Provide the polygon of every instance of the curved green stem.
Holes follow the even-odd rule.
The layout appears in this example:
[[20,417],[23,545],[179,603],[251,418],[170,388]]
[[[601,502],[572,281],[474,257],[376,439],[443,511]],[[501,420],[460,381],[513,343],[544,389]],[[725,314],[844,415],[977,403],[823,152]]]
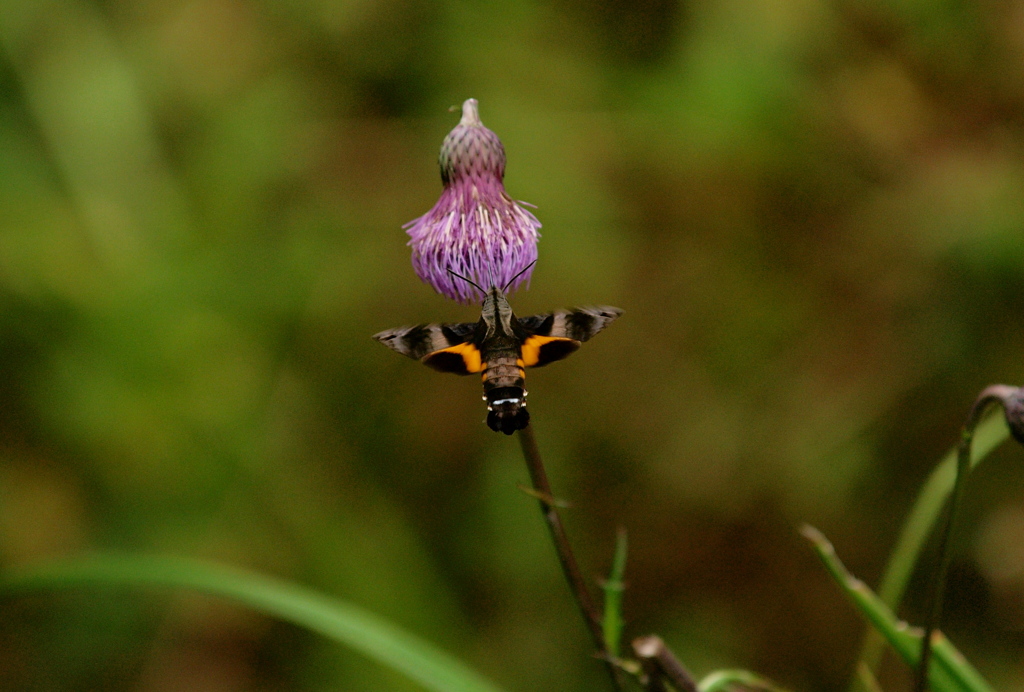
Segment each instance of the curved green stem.
[[994,385],[983,390],[972,407],[963,428],[957,451],[956,478],[945,520],[942,525],[939,541],[937,569],[929,599],[930,605],[921,646],[921,652],[914,685],[915,692],[925,692],[928,688],[928,674],[932,648],[932,636],[940,623],[947,574],[951,558],[950,547],[955,520],[959,512],[967,477],[971,469],[971,455],[974,433],[986,409],[995,402],[1005,405],[1018,389],[1005,385]]
[[[929,477],[918,496],[891,554],[878,590],[879,598],[891,609],[896,610],[903,598],[913,569],[955,483],[958,450],[954,449],[945,456]],[[972,468],[1009,437],[1008,428],[1002,416],[986,416],[975,428],[970,463]],[[873,674],[877,671],[885,645],[884,638],[872,628],[865,635],[859,657],[863,671]],[[851,683],[850,692],[870,690],[858,677]]]

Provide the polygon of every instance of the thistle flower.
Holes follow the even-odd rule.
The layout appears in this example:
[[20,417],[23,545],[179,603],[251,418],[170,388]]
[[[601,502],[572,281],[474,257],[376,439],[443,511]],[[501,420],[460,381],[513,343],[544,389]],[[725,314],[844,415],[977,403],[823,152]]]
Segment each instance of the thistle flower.
[[463,103],[461,121],[446,137],[441,148],[439,161],[444,188],[439,200],[428,213],[403,225],[411,239],[413,267],[420,279],[448,298],[465,303],[482,300],[484,296],[474,287],[450,274],[448,270],[470,279],[485,289],[496,286],[502,289],[522,271],[512,290],[529,279],[533,269],[527,269],[537,258],[538,229],[541,225],[534,215],[508,196],[503,185],[506,158],[503,146],[497,135],[482,125],[475,98]]

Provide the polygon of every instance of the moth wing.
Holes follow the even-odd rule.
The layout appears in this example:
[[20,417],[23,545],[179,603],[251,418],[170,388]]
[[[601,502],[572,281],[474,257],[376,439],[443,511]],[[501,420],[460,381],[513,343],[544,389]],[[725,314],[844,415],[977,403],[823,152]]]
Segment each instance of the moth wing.
[[561,337],[541,336],[533,335],[524,340],[521,346],[521,358],[525,367],[540,367],[552,362],[563,359],[580,348],[581,341]]
[[572,339],[581,342],[587,341],[622,314],[620,309],[608,306],[592,306],[521,318],[520,323],[529,334]]
[[482,355],[480,349],[470,341],[462,343],[427,354],[421,360],[424,364],[436,370],[461,375],[480,372],[483,368]]
[[564,358],[577,350],[581,343],[588,340],[617,318],[623,312],[617,308],[605,306],[579,308],[542,315],[536,315],[520,319],[520,324],[528,334],[522,345],[522,358],[526,367],[539,367]]
[[373,338],[399,353],[418,360],[422,360],[431,354],[463,344],[471,339],[476,327],[476,323],[455,323],[453,324],[424,324],[411,327],[402,327],[384,331],[374,335]]

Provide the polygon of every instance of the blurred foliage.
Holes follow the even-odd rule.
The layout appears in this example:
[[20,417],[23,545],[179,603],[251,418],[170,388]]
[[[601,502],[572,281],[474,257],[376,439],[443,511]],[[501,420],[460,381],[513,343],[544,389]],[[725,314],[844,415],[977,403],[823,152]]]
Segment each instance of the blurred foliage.
[[[532,289],[511,299],[520,315],[582,302],[619,305],[625,316],[568,362],[530,374],[531,411],[557,494],[574,502],[567,525],[588,574],[608,574],[618,524],[630,528],[626,637],[657,631],[698,676],[720,667],[752,668],[795,690],[837,690],[850,675],[862,626],[794,530],[806,520],[828,533],[854,573],[875,580],[919,485],[950,444],[976,394],[990,382],[1024,383],[1024,6],[1018,3],[906,0],[637,0],[468,3],[401,0],[2,0],[0,17],[0,567],[100,549],[206,557],[285,577],[363,605],[435,643],[509,689],[600,690],[603,670],[593,662],[533,501],[515,488],[528,480],[514,441],[486,430],[478,382],[439,375],[382,349],[368,335],[406,322],[474,320],[473,310],[444,301],[413,277],[401,224],[430,209],[440,189],[435,152],[457,118],[446,109],[472,95],[508,150],[508,192],[537,206],[544,233]],[[0,630],[0,676],[8,690],[416,689],[408,682],[299,630],[205,598],[108,598],[86,593],[5,603]],[[946,633],[998,689],[1024,684],[1024,464],[1009,446],[973,477],[951,585]],[[885,687],[902,685],[907,675],[897,663],[882,674]],[[920,620],[914,587],[904,616]]]

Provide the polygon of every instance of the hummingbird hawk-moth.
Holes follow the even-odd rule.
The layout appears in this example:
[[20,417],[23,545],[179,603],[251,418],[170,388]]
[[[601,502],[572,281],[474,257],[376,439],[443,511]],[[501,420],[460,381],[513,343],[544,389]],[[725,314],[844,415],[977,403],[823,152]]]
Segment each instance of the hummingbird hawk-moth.
[[517,319],[502,290],[495,287],[486,292],[479,321],[472,323],[428,324],[387,330],[374,335],[375,339],[397,352],[418,360],[439,371],[465,375],[481,372],[485,399],[488,406],[487,424],[493,430],[509,435],[529,424],[529,415],[526,407],[525,368],[542,366],[567,357],[621,314],[618,308],[604,306],[579,308]]

